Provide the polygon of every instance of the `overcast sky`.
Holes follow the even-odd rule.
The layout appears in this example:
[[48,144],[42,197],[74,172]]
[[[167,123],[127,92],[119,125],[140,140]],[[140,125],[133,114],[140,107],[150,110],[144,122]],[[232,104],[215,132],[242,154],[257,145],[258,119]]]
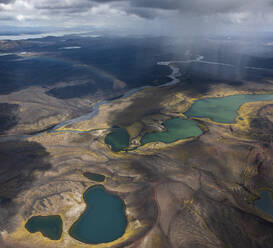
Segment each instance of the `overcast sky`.
[[247,31],[269,31],[273,30],[273,0],[0,0],[0,28],[8,25],[13,26],[48,27],[54,30],[56,27],[61,28],[67,28],[83,26],[89,26],[98,29],[119,30],[123,30],[134,33],[148,33],[152,32],[162,34],[186,32],[188,33],[199,32],[214,33],[218,31],[224,33]]

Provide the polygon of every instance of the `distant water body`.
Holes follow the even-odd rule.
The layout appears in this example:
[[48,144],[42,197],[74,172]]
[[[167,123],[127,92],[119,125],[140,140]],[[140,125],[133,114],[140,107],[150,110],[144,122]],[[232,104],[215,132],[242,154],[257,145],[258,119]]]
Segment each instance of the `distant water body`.
[[80,49],[82,48],[79,46],[71,46],[69,47],[63,47],[59,49],[67,50]]
[[24,34],[6,35],[0,35],[0,40],[19,40],[34,39],[45,38],[51,36],[57,37],[61,37],[67,35],[77,35],[83,37],[87,37],[96,38],[101,36],[99,35],[93,34],[89,34],[85,32],[69,31],[60,31],[56,32],[50,32],[31,34]]

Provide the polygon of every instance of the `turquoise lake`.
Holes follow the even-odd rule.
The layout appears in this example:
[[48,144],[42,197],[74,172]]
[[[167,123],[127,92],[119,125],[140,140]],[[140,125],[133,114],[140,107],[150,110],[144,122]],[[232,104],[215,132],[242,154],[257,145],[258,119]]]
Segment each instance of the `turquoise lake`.
[[173,118],[175,119],[167,120],[164,124],[165,128],[166,127],[167,131],[161,132],[157,132],[149,133],[143,136],[141,140],[141,145],[146,144],[152,142],[158,142],[158,141],[166,143],[171,143],[181,139],[185,139],[198,136],[202,134],[202,130],[200,129],[195,121],[182,119],[180,118]]
[[68,233],[74,238],[84,243],[89,244],[97,244],[110,242],[115,240],[122,236],[125,232],[127,225],[127,221],[125,213],[125,206],[122,200],[117,196],[110,193],[106,191],[104,187],[100,185],[95,186],[91,187],[84,193],[84,199],[87,205],[87,208],[77,221],[73,224]]
[[60,216],[56,215],[57,216],[37,216],[31,217],[25,225],[25,227],[30,233],[40,232],[46,237],[52,240],[58,240],[60,239],[62,234],[63,224],[62,220]]
[[238,114],[237,112],[241,105],[247,102],[253,102],[262,101],[273,100],[273,94],[269,95],[236,95],[218,98],[208,98],[195,101],[192,105],[189,110],[185,112],[186,116],[191,117],[208,118],[216,122],[223,123],[234,123],[236,118]]

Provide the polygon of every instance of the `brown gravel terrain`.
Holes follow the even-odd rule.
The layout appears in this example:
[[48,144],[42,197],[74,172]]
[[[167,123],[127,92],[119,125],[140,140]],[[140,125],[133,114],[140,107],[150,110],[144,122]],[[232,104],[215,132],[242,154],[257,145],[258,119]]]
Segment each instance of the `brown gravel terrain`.
[[[77,123],[53,133],[47,132],[21,140],[0,143],[1,174],[0,181],[0,204],[1,214],[0,225],[1,235],[0,246],[4,248],[113,247],[148,248],[218,248],[223,247],[246,248],[271,248],[273,240],[273,219],[255,207],[253,203],[261,189],[273,190],[273,144],[272,140],[273,122],[273,102],[261,102],[243,105],[239,111],[240,118],[233,124],[221,124],[206,120],[197,120],[204,133],[199,137],[167,144],[156,142],[140,146],[139,140],[144,133],[162,129],[163,120],[181,116],[198,96],[184,93],[179,86],[146,89],[126,99],[117,99],[108,104],[101,106],[98,114],[90,120]],[[107,190],[119,196],[125,202],[128,225],[124,235],[111,243],[94,245],[87,245],[72,238],[68,233],[69,228],[79,217],[85,209],[85,203],[82,196],[86,189],[97,183],[83,176],[85,172],[104,174],[107,179],[102,183]],[[88,100],[77,100],[69,102],[53,100],[39,89],[33,88],[37,102],[19,102],[18,97],[24,92],[11,94],[7,99],[2,98],[1,102],[20,105],[19,109],[11,109],[10,119],[14,121],[10,128],[10,133],[42,129],[74,115],[78,108],[87,108]],[[61,215],[64,225],[62,238],[57,241],[48,240],[39,233],[31,234],[24,227],[27,220],[35,215]],[[131,136],[130,149],[120,152],[113,152],[103,141],[114,125],[127,129]],[[211,97],[248,93],[248,83],[238,89],[222,84],[212,86],[203,97]],[[271,84],[257,87],[257,93],[273,92]],[[24,94],[31,93],[29,88]],[[252,87],[249,92],[254,92]]]

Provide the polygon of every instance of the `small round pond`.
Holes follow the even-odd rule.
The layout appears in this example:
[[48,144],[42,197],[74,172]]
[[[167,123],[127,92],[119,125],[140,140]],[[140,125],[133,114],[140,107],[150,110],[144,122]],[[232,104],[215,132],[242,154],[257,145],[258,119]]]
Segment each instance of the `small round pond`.
[[255,205],[257,208],[261,210],[272,218],[273,218],[273,196],[272,192],[266,191],[260,193],[261,196],[262,197],[255,201]]
[[98,182],[103,182],[105,180],[105,176],[100,174],[92,173],[88,172],[84,172],[83,175],[90,180]]
[[112,150],[116,152],[120,151],[128,147],[129,145],[130,136],[129,135],[127,131],[123,128],[115,128],[111,133],[106,136],[105,141],[106,144],[110,145]]

